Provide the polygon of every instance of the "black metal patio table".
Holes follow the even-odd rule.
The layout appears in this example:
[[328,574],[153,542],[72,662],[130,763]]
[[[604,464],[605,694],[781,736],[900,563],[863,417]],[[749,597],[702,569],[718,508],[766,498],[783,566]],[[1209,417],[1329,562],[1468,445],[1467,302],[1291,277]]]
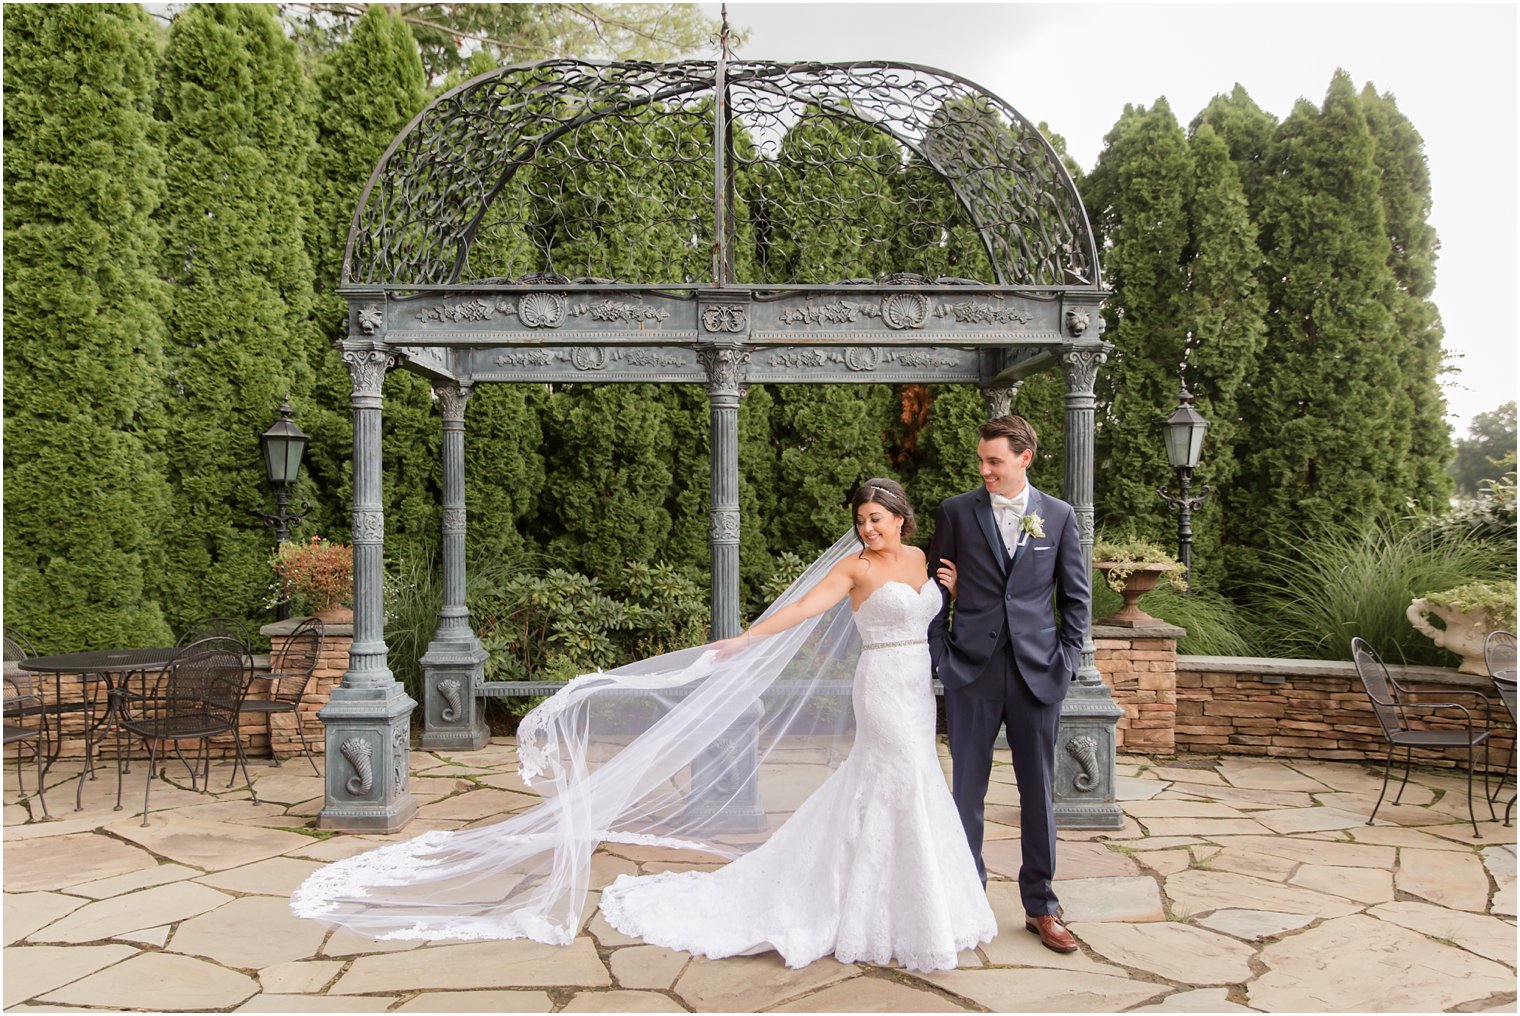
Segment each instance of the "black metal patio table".
[[[89,651],[27,658],[17,664],[22,670],[52,676],[54,685],[52,702],[42,707],[55,716],[70,712],[84,712],[85,758],[76,792],[76,811],[82,810],[82,790],[86,774],[94,780],[93,755],[95,731],[110,719],[115,707],[113,691],[126,683],[132,675],[160,671],[184,651],[180,648],[158,647]],[[62,677],[67,674],[80,674],[79,701],[67,702],[63,700]],[[104,709],[97,720],[92,684],[105,683],[106,689]],[[54,742],[43,770],[44,776],[60,755],[62,739],[61,734]]]

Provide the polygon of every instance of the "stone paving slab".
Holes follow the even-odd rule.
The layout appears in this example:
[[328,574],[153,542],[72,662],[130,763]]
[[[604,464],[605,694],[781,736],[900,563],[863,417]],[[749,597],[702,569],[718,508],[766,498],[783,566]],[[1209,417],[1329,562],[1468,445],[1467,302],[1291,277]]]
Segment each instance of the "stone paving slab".
[[1487,874],[1480,857],[1472,852],[1461,853],[1405,848],[1400,851],[1400,864],[1394,880],[1399,890],[1447,908],[1482,913],[1487,907],[1489,886]]
[[804,997],[772,1008],[768,1012],[871,1012],[894,1013],[945,1013],[966,1012],[969,1008],[935,992],[878,976],[862,976],[823,988]]
[[1303,863],[1333,864],[1342,866],[1392,869],[1396,859],[1396,851],[1390,847],[1318,840],[1303,840],[1286,836],[1234,837],[1215,839],[1216,844],[1227,847],[1236,847],[1276,856]]
[[666,995],[651,991],[613,990],[604,992],[579,992],[558,1012],[571,1013],[609,1013],[628,1012],[685,1013],[690,1011]]
[[1251,1007],[1277,1012],[1357,1011],[1440,1012],[1458,1005],[1516,991],[1514,972],[1498,964],[1436,942],[1422,935],[1363,914],[1329,921],[1264,947],[1259,955],[1268,970],[1246,987]]
[[321,863],[293,857],[281,856],[220,872],[216,872],[197,878],[197,882],[216,888],[239,893],[278,896],[286,899],[310,873],[322,867]]
[[1290,808],[1307,808],[1315,806],[1315,797],[1306,792],[1263,790],[1222,785],[1218,786],[1192,786],[1188,788],[1186,798],[1194,800],[1204,800],[1230,805],[1246,813],[1257,811]]
[[1362,907],[1344,899],[1305,889],[1283,885],[1263,879],[1228,872],[1189,870],[1165,878],[1166,893],[1178,907],[1194,915],[1221,908],[1221,904],[1236,908],[1277,911],[1327,917],[1344,916],[1358,912]]
[[810,993],[835,982],[859,976],[860,968],[853,964],[844,964],[827,957],[798,970],[788,969],[776,953],[755,956],[738,957],[717,961],[694,957],[675,985],[674,992],[695,1012],[759,1011]]
[[1329,793],[1315,795],[1315,799],[1321,806],[1333,808],[1362,817],[1364,827],[1367,817],[1372,815],[1374,806],[1377,810],[1374,827],[1392,824],[1409,827],[1450,823],[1450,816],[1430,807],[1411,803],[1407,796],[1402,804],[1394,804],[1390,798],[1377,805],[1377,793]]
[[82,883],[156,867],[158,861],[144,850],[92,832],[75,833],[60,837],[14,841],[11,829],[4,833],[4,884],[7,892],[66,889]]
[[422,807],[420,814],[429,819],[456,819],[471,821],[492,816],[501,816],[533,806],[539,802],[538,798],[519,793],[492,789],[479,789],[456,795]]
[[1138,1007],[1127,1011],[1134,1012],[1226,1013],[1237,1012],[1255,1012],[1256,1010],[1227,1001],[1228,988],[1205,988],[1178,992],[1157,1003]]
[[548,1013],[554,1011],[554,1002],[547,992],[539,990],[471,990],[446,992],[424,992],[391,1010],[397,1012],[481,1012],[494,1013],[505,1012]]
[[196,869],[170,862],[118,876],[89,882],[69,888],[67,892],[99,900],[105,899],[140,889],[191,879],[202,873]]
[[1118,774],[1115,779],[1115,800],[1126,802],[1151,799],[1168,789],[1170,784],[1163,781],[1137,779],[1132,775]]
[[1251,941],[1273,938],[1285,932],[1295,930],[1311,924],[1316,918],[1310,915],[1288,914],[1270,911],[1231,909],[1223,909],[1196,920],[1198,925]]
[[234,900],[210,912],[182,922],[168,944],[169,951],[209,958],[230,967],[245,968],[262,968],[276,963],[293,962],[315,953],[328,931],[318,922],[296,918],[291,912],[286,898],[268,896],[249,896]]
[[1327,893],[1365,904],[1375,904],[1394,900],[1393,873],[1375,869],[1306,864],[1301,866],[1290,880],[1289,884]]
[[1433,938],[1450,940],[1463,949],[1513,968],[1516,963],[1517,931],[1514,925],[1494,917],[1465,913],[1418,902],[1391,902],[1372,909],[1369,913],[1379,919],[1391,922]]
[[121,933],[170,924],[196,916],[228,903],[232,896],[192,883],[177,882],[91,903],[34,933],[28,940],[49,943],[84,943],[111,938]]
[[522,940],[455,944],[432,944],[409,952],[358,957],[328,994],[360,994],[454,988],[462,989],[561,986],[611,987],[611,979],[588,938],[577,938],[572,945],[560,947]]
[[1056,881],[1056,889],[1066,920],[1073,922],[1136,921],[1159,921],[1165,918],[1160,892],[1156,880],[1148,876],[1133,876]]
[[1077,930],[1081,940],[1095,952],[1119,966],[1143,970],[1170,980],[1198,986],[1241,983],[1253,976],[1250,961],[1256,950],[1231,937],[1173,922],[1156,922],[1143,924],[1082,924]]
[[86,1006],[164,1011],[203,1011],[229,1008],[240,1004],[258,992],[258,984],[253,978],[198,959],[170,954],[149,952],[136,956],[42,996],[42,1001]]
[[[1012,883],[990,883],[988,889],[989,901],[997,921],[998,931],[993,940],[980,946],[980,951],[990,965],[1020,967],[1048,967],[1065,970],[1094,972],[1123,976],[1122,970],[1094,958],[1086,952],[1063,954],[1046,949],[1037,936],[1028,932],[1025,927],[1023,909],[1017,885]],[[913,975],[933,982],[943,974]],[[1063,899],[1068,911],[1071,905]]]
[[263,992],[267,994],[312,994],[321,990],[339,974],[344,965],[341,961],[308,960],[271,964],[259,970],[258,977]]
[[1131,980],[1125,977],[1078,971],[1032,969],[1013,972],[989,970],[957,970],[936,976],[933,982],[949,991],[995,1012],[1109,1012],[1120,1011],[1168,992],[1169,986]]
[[317,955],[332,957],[339,957],[406,952],[420,948],[425,944],[420,941],[386,940],[378,940],[339,928],[334,930]]
[[1366,821],[1364,816],[1329,807],[1290,809],[1255,813],[1252,818],[1274,832],[1287,834],[1363,827]]
[[166,944],[173,929],[171,925],[162,925],[156,927],[123,932],[114,936],[116,940],[135,944],[146,945],[160,948]]
[[[233,1011],[238,1012],[282,1013],[373,1013],[386,1011],[395,1002],[395,998],[364,996],[328,996],[312,994],[284,994],[262,993],[254,996]],[[547,1008],[539,1011],[551,1011]]]
[[104,827],[111,833],[138,844],[158,855],[185,865],[212,871],[238,867],[285,853],[307,845],[309,838],[289,832],[215,822],[204,822],[177,814],[155,817],[147,828],[130,819]]
[[84,905],[86,901],[74,896],[47,892],[13,893],[4,894],[3,917],[4,946],[11,945]]
[[1356,842],[1362,844],[1401,847],[1407,846],[1460,851],[1468,849],[1465,845],[1418,829],[1379,825],[1370,827],[1365,826],[1351,830],[1307,834],[1306,839],[1322,837],[1333,842],[1344,842],[1345,832],[1349,832]]
[[1124,805],[1124,813],[1143,820],[1154,818],[1223,818],[1238,819],[1247,817],[1231,806],[1210,801],[1181,800],[1170,797],[1130,802]]
[[626,988],[649,989],[670,989],[691,958],[689,954],[651,945],[634,945],[613,951],[607,963],[618,986]]
[[1268,835],[1272,830],[1251,818],[1156,818],[1140,818],[1141,823],[1151,836],[1197,835],[1209,839],[1222,836]]
[[135,947],[117,944],[69,947],[41,946],[24,946],[4,949],[3,1004],[7,1009],[123,961],[139,952]]
[[1192,863],[1192,855],[1188,850],[1180,849],[1138,851],[1133,856],[1137,862],[1158,874],[1173,874],[1191,867]]
[[1298,861],[1253,850],[1225,846],[1209,858],[1209,869],[1238,873],[1281,882],[1290,878],[1300,865]]
[[1319,792],[1329,789],[1317,779],[1293,769],[1289,764],[1225,757],[1220,760],[1217,771],[1233,787],[1261,790]]

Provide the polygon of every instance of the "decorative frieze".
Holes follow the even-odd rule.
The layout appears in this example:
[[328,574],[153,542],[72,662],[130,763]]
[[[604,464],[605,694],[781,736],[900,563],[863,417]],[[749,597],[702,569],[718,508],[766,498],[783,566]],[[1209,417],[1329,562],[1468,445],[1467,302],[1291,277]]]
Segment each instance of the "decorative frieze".
[[684,367],[688,362],[676,353],[647,349],[626,349],[590,346],[580,346],[566,349],[516,349],[495,356],[495,365],[505,368],[518,368],[550,367],[560,364],[568,364],[578,371],[594,373],[618,367],[665,369]]
[[491,299],[477,297],[456,302],[444,301],[417,309],[413,315],[421,324],[452,324],[490,322],[500,317],[516,317],[522,326],[532,329],[558,329],[570,318],[586,318],[595,322],[620,324],[626,327],[642,329],[649,325],[660,325],[671,317],[670,311],[663,307],[649,305],[640,300],[622,301],[611,298],[573,302],[564,293],[534,292],[515,297],[503,296]]

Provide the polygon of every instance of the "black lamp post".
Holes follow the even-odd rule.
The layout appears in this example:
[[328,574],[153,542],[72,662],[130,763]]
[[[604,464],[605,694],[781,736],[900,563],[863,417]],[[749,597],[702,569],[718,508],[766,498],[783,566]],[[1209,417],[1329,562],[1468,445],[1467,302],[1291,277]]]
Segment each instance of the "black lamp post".
[[[293,411],[286,396],[279,410],[280,417],[260,438],[267,479],[275,491],[277,510],[273,514],[261,512],[265,524],[276,527],[277,540],[281,543],[288,542],[290,527],[299,523],[310,509],[309,503],[303,501],[301,512],[292,513],[288,509],[290,489],[297,479],[308,438],[293,422]],[[289,617],[289,605],[282,601],[277,607],[277,619],[284,620]]]
[[1203,486],[1197,496],[1190,496],[1192,473],[1199,463],[1204,437],[1210,423],[1190,405],[1194,397],[1184,386],[1180,391],[1179,404],[1163,423],[1165,443],[1169,463],[1179,476],[1180,496],[1170,496],[1165,486],[1158,488],[1157,492],[1169,509],[1178,515],[1179,558],[1183,568],[1183,580],[1189,580],[1191,567],[1192,528],[1191,523],[1192,512],[1200,508],[1212,492],[1208,486]]

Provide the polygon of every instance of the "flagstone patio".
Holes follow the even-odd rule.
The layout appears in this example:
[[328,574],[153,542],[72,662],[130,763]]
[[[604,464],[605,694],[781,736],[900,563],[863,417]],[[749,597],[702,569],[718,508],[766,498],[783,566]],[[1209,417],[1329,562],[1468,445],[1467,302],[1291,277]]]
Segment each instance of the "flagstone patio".
[[[1049,952],[1023,930],[1017,891],[1017,798],[1010,766],[998,767],[989,804],[989,893],[1001,924],[996,940],[962,957],[961,969],[929,976],[827,959],[793,972],[772,955],[711,962],[639,943],[611,930],[589,899],[582,933],[569,948],[519,942],[443,944],[380,943],[290,916],[286,894],[320,864],[420,831],[487,824],[536,800],[517,777],[514,744],[500,739],[483,751],[455,757],[412,752],[419,816],[401,837],[325,835],[307,826],[321,805],[322,784],[304,763],[254,767],[260,806],[241,788],[203,795],[161,782],[147,829],[132,811],[113,812],[115,782],[108,773],[85,785],[83,812],[72,811],[73,785],[62,763],[52,774],[54,822],[31,822],[28,803],[4,805],[4,1011],[121,1010],[277,1012],[1130,1011],[1135,1012],[1516,1011],[1516,831],[1491,820],[1476,840],[1466,817],[1465,780],[1450,773],[1417,772],[1398,807],[1385,803],[1375,826],[1364,824],[1381,784],[1376,770],[1360,763],[1122,757],[1119,767],[1124,828],[1061,834],[1058,891],[1081,950],[1068,956]],[[624,872],[675,868],[669,853],[615,844],[600,851],[593,866],[594,890]],[[5,801],[16,801],[14,761],[5,774]]]

